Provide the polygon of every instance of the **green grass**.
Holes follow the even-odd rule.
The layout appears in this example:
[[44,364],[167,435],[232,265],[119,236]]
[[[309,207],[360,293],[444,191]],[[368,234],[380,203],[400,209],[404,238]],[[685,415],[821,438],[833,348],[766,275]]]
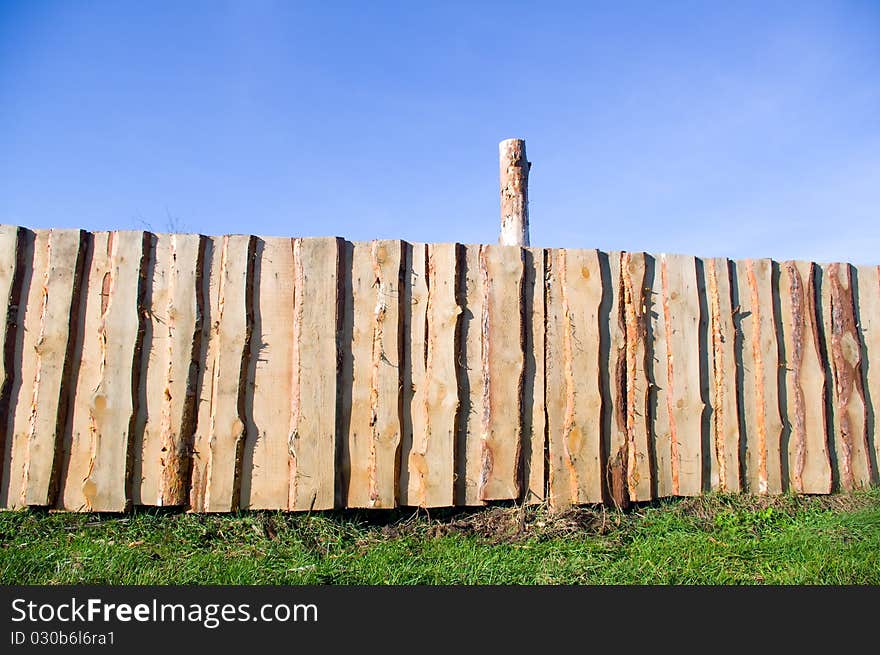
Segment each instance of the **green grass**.
[[533,584],[537,583],[646,584],[880,584],[880,491],[873,490],[844,496],[760,498],[716,495],[639,507],[625,513],[585,508],[555,515],[542,508],[491,508],[475,512],[434,515],[402,513],[336,513],[315,515],[264,513],[214,516],[148,511],[116,516],[31,512],[0,512],[0,584],[324,584]]

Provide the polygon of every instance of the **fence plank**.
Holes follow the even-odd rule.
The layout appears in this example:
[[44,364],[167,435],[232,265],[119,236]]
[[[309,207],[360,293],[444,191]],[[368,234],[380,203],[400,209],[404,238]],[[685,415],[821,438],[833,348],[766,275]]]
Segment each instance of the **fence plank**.
[[7,347],[11,345],[9,340],[14,338],[16,329],[20,302],[16,294],[16,271],[19,266],[20,253],[18,249],[20,236],[25,234],[24,230],[14,226],[0,225],[0,319],[2,323],[0,327],[0,452],[4,460],[0,464],[0,507],[11,507],[7,490],[10,483],[12,438],[10,422],[7,417],[10,412],[12,390],[16,369]]
[[525,248],[525,269],[523,282],[525,345],[522,442],[525,450],[523,460],[523,477],[524,491],[523,498],[526,503],[542,503],[546,497],[545,480],[546,469],[545,464],[546,449],[545,432],[546,428],[545,409],[545,309],[544,304],[545,282],[545,250],[538,248]]
[[871,362],[871,357],[880,358],[880,266],[856,266],[858,326],[861,333],[861,346],[862,381],[868,421],[867,432],[873,444],[873,453],[868,453],[872,463],[874,482],[878,482],[880,455],[880,440],[876,433],[876,416],[880,395],[880,364]]
[[72,301],[78,299],[81,259],[80,254],[81,234],[79,230],[39,230],[36,235],[34,277],[31,282],[26,315],[22,369],[22,384],[16,406],[14,434],[22,438],[23,456],[20,495],[15,502],[25,505],[47,506],[54,502],[62,445],[60,441],[67,414],[68,379],[70,370],[69,341]]
[[781,264],[779,289],[781,326],[784,348],[785,403],[788,438],[788,451],[781,454],[788,464],[788,485],[798,493],[830,493],[832,478],[827,442],[826,417],[826,387],[815,307],[814,265],[810,262],[789,262]]
[[678,255],[661,255],[661,298],[666,334],[666,395],[671,441],[672,488],[675,495],[687,496],[698,495],[702,489],[702,414],[704,407],[700,392],[699,337],[700,310],[696,274],[696,262],[694,257]]
[[456,456],[456,487],[455,502],[459,505],[477,506],[485,504],[480,495],[480,477],[482,465],[483,380],[482,363],[482,321],[485,296],[484,281],[480,266],[481,245],[468,245],[461,248],[460,256],[462,287],[459,294],[459,301],[462,308],[459,339],[459,363],[460,407]]
[[145,243],[144,232],[95,232],[91,249],[91,260],[88,276],[79,370],[73,404],[71,441],[60,502],[66,510],[123,511],[129,505],[132,434],[136,417],[137,365],[136,358],[141,327],[139,299],[141,267]]
[[629,504],[628,479],[627,393],[626,384],[627,360],[626,342],[625,307],[621,269],[621,258],[624,254],[619,251],[613,251],[606,254],[600,254],[601,266],[607,261],[608,270],[602,273],[608,278],[603,281],[604,296],[600,317],[600,338],[602,365],[601,374],[603,390],[603,458],[605,462],[604,479],[605,497],[619,507],[625,507]]
[[240,507],[244,509],[288,509],[290,473],[289,452],[293,415],[294,279],[294,242],[292,238],[259,238],[255,245],[253,299],[253,329],[250,346],[247,400],[245,405],[250,408],[242,462]]
[[771,262],[767,259],[737,261],[736,265],[739,309],[737,319],[742,341],[742,396],[746,447],[745,468],[745,479],[747,491],[760,494],[776,494],[782,492],[780,455],[782,431],[777,382],[778,355],[776,329],[773,313],[773,299]]
[[547,342],[547,407],[550,465],[550,502],[556,509],[579,503],[597,503],[602,501],[601,442],[602,399],[599,376],[600,366],[599,313],[603,293],[598,251],[592,250],[568,250],[554,249],[548,251]]
[[740,488],[740,435],[737,402],[737,382],[735,352],[735,333],[733,321],[729,269],[729,261],[725,258],[705,259],[705,271],[707,285],[711,355],[709,359],[709,397],[712,409],[710,428],[711,457],[710,462],[711,489],[726,492],[737,492]]
[[401,426],[398,408],[400,383],[399,348],[399,329],[400,277],[402,246],[400,241],[375,241],[353,244],[351,259],[351,297],[346,299],[346,306],[352,306],[352,328],[350,347],[344,351],[343,371],[350,371],[344,384],[350,384],[350,402],[347,407],[346,462],[348,469],[347,507],[393,508],[396,503],[396,474],[399,465],[398,453],[401,437]]
[[676,494],[676,487],[673,483],[672,419],[670,413],[670,401],[667,365],[668,361],[667,322],[664,300],[662,272],[662,261],[654,259],[654,278],[651,290],[646,297],[646,309],[649,320],[649,336],[651,343],[651,355],[648,373],[650,384],[649,402],[652,420],[651,433],[651,446],[654,467],[653,492],[656,497],[670,497]]
[[481,252],[481,266],[484,277],[483,332],[482,364],[484,393],[480,488],[480,497],[484,500],[511,500],[519,497],[519,466],[521,450],[522,381],[524,364],[523,335],[521,319],[522,303],[523,254],[520,247],[484,246]]
[[833,388],[834,443],[838,468],[838,480],[841,489],[848,490],[862,487],[870,483],[872,474],[866,430],[866,410],[860,369],[861,347],[854,316],[853,299],[849,265],[833,263],[823,266],[823,291],[827,291],[825,297],[826,345],[834,383]]
[[149,286],[149,311],[146,318],[138,431],[142,436],[132,493],[134,504],[165,506],[184,505],[187,499],[187,481],[192,434],[195,427],[195,367],[201,329],[197,298],[201,240],[198,235],[161,234],[153,237],[154,247],[147,282]]
[[[407,457],[408,479],[407,503],[431,508],[453,505],[454,473],[455,422],[458,403],[458,391],[456,373],[456,343],[457,319],[460,309],[456,303],[457,253],[456,244],[429,244],[427,248],[427,262],[425,268],[427,283],[425,318],[427,325],[427,342],[424,346],[424,364],[415,363],[420,353],[414,336],[412,347],[413,372],[412,379],[415,390],[412,399],[412,447]],[[412,330],[417,328],[416,314],[421,312],[413,308]],[[417,298],[414,288],[412,297],[414,305]],[[420,381],[416,373],[423,371]]]
[[343,242],[336,238],[302,238],[295,241],[296,276],[294,326],[295,333],[294,432],[292,447],[291,494],[289,505],[292,509],[320,510],[333,508],[335,500],[337,429],[336,423],[337,405],[338,348],[340,317],[339,273]]
[[646,284],[646,257],[644,253],[623,253],[621,259],[621,277],[623,292],[626,358],[626,419],[627,487],[629,500],[640,502],[652,499],[652,478],[649,448],[650,437],[649,412],[649,380],[647,370],[650,344],[646,340],[648,320],[645,297],[648,291]]
[[206,314],[202,337],[207,343],[205,370],[200,396],[197,428],[193,440],[194,453],[191,492],[191,506],[194,511],[223,512],[238,509],[241,458],[245,433],[244,417],[242,413],[244,363],[247,356],[251,326],[248,309],[252,270],[254,238],[242,234],[211,238],[210,274],[207,284]]
[[2,419],[6,424],[6,447],[4,453],[4,471],[0,488],[0,507],[19,508],[25,505],[24,481],[28,459],[28,441],[30,422],[34,400],[33,396],[39,361],[36,350],[43,299],[44,277],[48,261],[48,231],[40,230],[35,232],[26,231],[19,245],[21,251],[18,274],[19,278],[19,300],[15,300],[11,322],[16,326],[16,335],[10,345],[14,357],[11,368],[8,409]]

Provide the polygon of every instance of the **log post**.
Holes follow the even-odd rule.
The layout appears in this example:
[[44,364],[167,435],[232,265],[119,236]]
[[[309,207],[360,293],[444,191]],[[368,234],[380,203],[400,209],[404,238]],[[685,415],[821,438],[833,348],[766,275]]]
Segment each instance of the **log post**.
[[526,157],[525,141],[521,139],[507,139],[499,143],[501,224],[499,245],[529,246],[528,191],[528,177],[531,164]]

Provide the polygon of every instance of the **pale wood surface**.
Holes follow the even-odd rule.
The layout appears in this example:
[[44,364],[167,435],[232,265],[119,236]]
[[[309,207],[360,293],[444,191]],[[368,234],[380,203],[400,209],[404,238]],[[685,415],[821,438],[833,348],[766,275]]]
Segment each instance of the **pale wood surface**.
[[855,322],[850,267],[845,264],[832,263],[823,266],[823,296],[827,354],[833,376],[833,409],[834,441],[838,471],[838,482],[841,489],[846,490],[863,487],[870,483],[873,474],[869,453],[866,430],[866,409],[860,368],[861,362],[861,343]]
[[128,506],[130,493],[129,487],[131,435],[135,420],[136,372],[139,367],[135,360],[140,328],[139,292],[141,265],[144,249],[144,232],[100,232],[93,235],[91,265],[88,273],[81,349],[73,410],[71,441],[60,502],[66,510],[123,511]]
[[608,272],[604,290],[607,313],[600,316],[600,322],[605,324],[608,333],[603,339],[601,357],[607,372],[602,374],[605,386],[605,427],[607,431],[603,434],[606,463],[604,474],[605,496],[616,506],[626,508],[629,503],[629,465],[627,411],[628,392],[627,387],[628,358],[626,336],[624,286],[621,268],[622,251],[607,252]]
[[741,395],[743,406],[746,451],[744,460],[746,489],[749,493],[776,494],[782,492],[781,465],[781,447],[782,425],[779,407],[777,372],[778,366],[777,333],[773,313],[772,273],[770,259],[736,261],[739,309],[737,318],[742,340],[742,371],[743,387]]
[[646,286],[646,257],[644,253],[623,253],[621,259],[621,284],[623,292],[623,310],[625,330],[626,363],[626,410],[625,417],[627,466],[626,482],[629,500],[640,502],[652,499],[652,487],[649,445],[650,437],[649,412],[649,380],[646,367],[650,350],[646,337],[648,316],[645,297],[649,290]]
[[250,367],[246,406],[252,407],[243,455],[240,507],[244,509],[288,509],[290,470],[288,445],[291,437],[293,417],[292,398],[293,394],[294,304],[294,239],[277,237],[258,240],[255,250],[254,267],[254,325],[250,343]]
[[333,508],[335,500],[337,434],[336,430],[338,343],[337,333],[340,304],[338,273],[343,240],[335,238],[303,238],[296,240],[294,257],[296,269],[294,327],[295,332],[294,427],[291,449],[291,496],[289,504],[291,509],[316,510]]
[[484,275],[483,336],[482,364],[484,389],[480,489],[480,497],[484,500],[501,500],[519,497],[519,468],[521,449],[522,382],[524,363],[523,336],[521,317],[523,266],[522,248],[505,246],[484,246],[481,253],[481,267]]
[[877,414],[880,409],[880,363],[872,361],[872,356],[880,358],[880,266],[856,266],[858,293],[856,301],[859,314],[860,341],[862,345],[862,353],[863,389],[865,393],[865,402],[872,410],[871,416],[872,420],[868,426],[868,435],[872,437],[873,443],[874,481],[878,482],[879,471],[875,469],[880,460],[880,439],[876,433]]
[[602,502],[601,439],[601,412],[599,314],[602,297],[602,284],[598,253],[594,250],[555,250],[548,250],[547,341],[546,370],[550,468],[550,502],[556,508],[582,503]]
[[707,304],[709,312],[709,335],[708,342],[712,355],[708,358],[709,396],[712,410],[710,426],[711,460],[710,484],[713,490],[736,493],[740,488],[740,437],[737,402],[737,377],[735,353],[735,332],[732,313],[733,309],[730,286],[729,261],[725,258],[705,259],[704,269],[706,278]]
[[12,317],[16,332],[11,344],[14,356],[10,372],[10,382],[7,414],[0,418],[5,422],[6,442],[4,461],[4,471],[0,488],[0,507],[19,508],[25,504],[24,481],[28,463],[28,446],[31,418],[35,404],[34,391],[38,388],[39,358],[35,349],[39,338],[44,297],[43,293],[44,277],[48,262],[48,231],[41,231],[25,232],[19,269],[20,287],[18,291],[21,299],[13,309]]
[[525,449],[523,479],[524,489],[523,498],[526,503],[539,503],[545,500],[546,492],[545,485],[546,475],[545,458],[546,454],[545,379],[545,309],[544,305],[545,283],[545,254],[543,249],[526,247],[524,281],[524,304],[525,354],[522,441]]
[[343,370],[348,376],[342,384],[350,385],[349,400],[343,410],[347,415],[343,421],[347,426],[345,460],[348,466],[347,507],[393,508],[396,503],[396,474],[399,464],[398,453],[401,437],[401,426],[399,410],[400,370],[399,332],[400,278],[402,248],[400,241],[373,241],[353,244],[351,252],[351,295],[346,297],[346,308],[350,308],[352,324],[349,346],[343,354]]
[[20,447],[13,450],[7,502],[10,506],[29,505],[45,506],[53,504],[61,453],[61,437],[66,418],[70,360],[68,355],[72,300],[78,297],[81,231],[77,230],[38,230],[36,234],[33,272],[25,316],[21,387],[15,400],[13,438]]
[[485,296],[484,279],[480,264],[481,245],[468,245],[461,248],[461,257],[463,288],[460,293],[462,310],[460,324],[459,362],[461,387],[460,397],[461,405],[459,419],[456,464],[457,475],[455,500],[458,505],[478,506],[485,503],[480,496],[480,475],[482,467],[482,427],[484,412],[483,406],[482,329]]
[[[412,447],[408,455],[409,485],[406,504],[428,507],[443,507],[453,505],[455,425],[458,402],[455,342],[458,316],[461,311],[456,301],[456,244],[429,244],[426,262],[427,289],[426,300],[427,342],[424,346],[424,362],[420,385],[416,373],[423,365],[414,365],[412,378],[415,390],[412,400]],[[413,362],[419,357],[415,340],[412,345]]]
[[155,237],[154,253],[147,282],[151,285],[149,311],[146,317],[144,347],[149,354],[141,359],[147,364],[141,380],[142,395],[139,410],[139,432],[143,435],[140,447],[140,463],[132,490],[135,504],[163,506],[184,505],[187,499],[186,479],[195,411],[195,377],[192,372],[198,326],[197,285],[200,244],[199,235],[161,234]]
[[237,509],[239,500],[239,473],[245,430],[244,418],[241,413],[243,393],[243,359],[246,355],[251,327],[248,320],[249,270],[254,243],[252,237],[241,235],[229,235],[212,238],[207,300],[205,304],[206,313],[202,337],[207,343],[205,370],[199,398],[198,422],[193,443],[194,452],[192,474],[191,506],[194,511],[223,512]]
[[664,314],[666,345],[666,399],[670,430],[672,488],[675,495],[688,496],[698,495],[702,489],[702,414],[704,407],[700,392],[699,337],[700,306],[697,292],[696,263],[694,257],[678,255],[660,255],[662,297],[661,303]]
[[793,491],[801,493],[828,493],[831,489],[832,478],[827,442],[826,417],[826,383],[815,306],[814,265],[810,262],[789,262],[781,264],[779,288],[781,326],[786,360],[784,366],[786,401],[786,422],[789,433],[787,452],[781,453],[788,461],[788,483]]

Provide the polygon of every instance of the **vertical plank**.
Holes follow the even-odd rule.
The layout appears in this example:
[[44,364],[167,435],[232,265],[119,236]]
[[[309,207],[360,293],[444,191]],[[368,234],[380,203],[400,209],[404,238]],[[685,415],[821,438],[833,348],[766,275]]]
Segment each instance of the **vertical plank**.
[[480,477],[482,465],[482,424],[484,413],[483,398],[482,347],[482,323],[485,296],[484,281],[480,265],[480,245],[467,245],[462,247],[460,277],[464,280],[459,298],[462,309],[459,339],[459,371],[461,408],[459,414],[456,472],[457,476],[455,501],[457,505],[477,506],[485,504],[480,495]]
[[[408,479],[407,503],[427,507],[440,507],[453,505],[455,426],[458,403],[458,390],[456,374],[456,346],[457,318],[461,310],[456,302],[456,244],[429,244],[427,248],[426,275],[427,279],[426,318],[427,337],[424,347],[424,364],[413,364],[412,378],[415,389],[412,399],[412,447],[407,457]],[[413,362],[419,358],[415,337],[411,348]],[[417,310],[413,309],[413,329],[417,324],[415,317]],[[417,381],[417,373],[423,371],[420,385]],[[413,290],[413,303],[417,296]]]
[[291,448],[291,480],[289,505],[291,509],[309,510],[332,509],[335,501],[337,436],[336,432],[337,400],[338,349],[340,314],[339,273],[343,244],[340,238],[300,238],[295,241],[294,342],[294,427]]
[[653,261],[654,267],[654,277],[651,290],[646,296],[652,354],[648,372],[650,384],[649,403],[651,410],[651,449],[653,457],[653,493],[658,497],[668,497],[676,495],[676,487],[673,483],[673,461],[672,436],[673,420],[670,414],[669,378],[667,368],[669,347],[667,340],[667,311],[665,306],[663,281],[662,276],[663,268],[662,259]]
[[525,248],[524,293],[524,314],[525,346],[522,443],[525,449],[523,463],[524,503],[539,503],[545,500],[546,469],[545,464],[546,447],[545,434],[546,429],[545,406],[545,308],[544,304],[545,282],[545,251],[539,248]]
[[679,255],[661,255],[661,303],[663,312],[666,343],[666,398],[669,424],[673,494],[684,496],[699,495],[702,489],[702,414],[704,407],[700,392],[699,336],[700,309],[697,286],[695,257]]
[[823,266],[823,279],[825,330],[827,355],[833,377],[833,408],[834,442],[840,488],[846,490],[862,487],[870,483],[873,473],[871,465],[866,429],[866,408],[861,376],[861,346],[854,315],[853,297],[849,264],[832,263]]
[[137,373],[140,367],[136,360],[141,329],[140,314],[141,267],[145,242],[144,232],[126,232],[94,233],[87,280],[80,360],[72,411],[71,441],[60,501],[65,510],[122,511],[129,505],[130,495],[131,436],[136,417]]
[[24,489],[23,484],[27,461],[29,421],[33,404],[33,391],[38,365],[36,346],[39,329],[43,281],[48,259],[48,232],[43,230],[32,232],[22,231],[18,245],[16,281],[17,291],[8,319],[10,327],[15,326],[8,343],[12,357],[10,361],[8,396],[3,403],[7,405],[7,412],[0,419],[4,422],[5,446],[3,453],[3,473],[0,488],[0,506],[8,508],[21,508],[24,504]]
[[36,234],[33,264],[33,274],[25,309],[23,354],[21,383],[13,414],[13,453],[11,463],[12,475],[6,488],[10,504],[44,506],[53,503],[56,488],[58,468],[61,458],[61,435],[66,419],[67,408],[68,378],[70,368],[69,343],[72,303],[79,291],[81,231],[77,230],[38,230]]
[[773,312],[773,296],[770,259],[738,261],[736,265],[739,310],[738,317],[742,339],[742,390],[746,451],[745,459],[747,491],[760,494],[777,494],[782,492],[781,473],[781,445],[782,427],[777,386],[777,370],[778,364],[777,333]]
[[523,252],[520,247],[486,245],[481,249],[481,267],[484,278],[483,331],[482,365],[484,390],[480,488],[480,495],[483,500],[510,500],[519,498],[519,466],[521,450],[522,387],[524,363],[523,334],[522,326]]
[[601,442],[601,413],[599,313],[603,293],[598,251],[592,250],[572,250],[548,249],[547,342],[546,358],[547,410],[550,464],[549,477],[551,504],[556,508],[582,503],[597,503],[602,501]]
[[134,480],[133,495],[135,504],[169,506],[186,504],[187,480],[192,433],[195,427],[196,398],[194,360],[197,356],[198,338],[201,330],[197,299],[201,241],[199,235],[161,234],[154,237],[154,252],[148,278],[150,305],[146,317],[144,344],[144,373],[141,380],[141,402],[139,406],[139,431],[142,436],[138,479]]
[[17,307],[20,303],[16,294],[16,272],[20,254],[18,250],[20,228],[7,225],[0,225],[0,321],[0,396],[0,450],[3,460],[0,464],[0,507],[11,507],[7,490],[11,473],[11,457],[9,453],[12,445],[11,428],[8,418],[10,407],[15,367],[12,356],[14,333],[17,323]]
[[815,307],[814,265],[810,262],[789,262],[781,264],[779,289],[781,326],[786,360],[784,364],[786,403],[786,420],[790,431],[787,451],[781,454],[788,460],[789,484],[792,490],[801,493],[830,493],[832,478],[827,442],[826,417],[826,387]]
[[428,315],[428,244],[418,243],[406,246],[403,301],[404,313],[404,364],[402,393],[403,399],[401,465],[398,492],[399,504],[406,506],[420,505],[418,473],[411,473],[411,458],[416,447],[416,439],[421,440],[421,434],[425,428],[421,396],[421,390],[426,382],[427,327]]
[[740,488],[739,442],[740,438],[737,401],[737,379],[734,347],[735,341],[729,271],[729,261],[725,258],[705,259],[706,284],[708,299],[711,356],[709,358],[709,396],[712,410],[710,428],[710,442],[712,450],[710,460],[711,489],[726,492],[737,492]]
[[873,470],[876,481],[880,471],[877,466],[880,461],[880,439],[876,432],[876,414],[880,397],[880,266],[857,266],[856,270],[857,286],[857,306],[862,348],[862,355],[861,359],[863,388],[869,421],[867,427],[867,434],[873,442]]
[[207,343],[204,378],[201,386],[197,428],[193,440],[193,463],[190,499],[193,511],[224,512],[237,509],[239,500],[240,466],[245,430],[242,408],[244,372],[252,325],[248,309],[255,241],[252,237],[244,235],[211,237],[210,273],[205,281],[207,296],[204,306],[206,310],[202,338]]
[[[605,273],[607,278],[604,288],[603,308],[600,315],[600,322],[607,331],[602,339],[602,374],[604,385],[603,438],[606,461],[605,476],[605,494],[616,506],[625,508],[629,503],[629,455],[628,451],[627,388],[628,356],[626,338],[624,284],[621,268],[623,253],[618,250],[607,253],[608,269]],[[605,256],[600,254],[600,261]]]
[[242,462],[241,509],[288,509],[290,469],[288,445],[292,429],[293,409],[291,401],[293,392],[294,302],[294,241],[290,238],[269,237],[256,239],[254,262],[253,309],[254,320],[249,357],[252,381],[246,405],[251,407]]
[[399,317],[401,256],[403,251],[401,241],[375,241],[353,244],[351,260],[351,291],[352,327],[351,340],[342,357],[352,360],[349,365],[343,364],[343,371],[350,371],[351,399],[348,407],[346,460],[349,471],[347,494],[347,507],[391,508],[396,505],[396,475],[399,465],[398,452],[401,439],[401,425],[399,411],[400,370],[399,361]]
[[623,253],[621,259],[621,275],[623,294],[626,358],[626,372],[625,423],[626,429],[627,477],[626,481],[629,500],[641,502],[652,499],[652,482],[649,447],[650,436],[649,413],[649,379],[647,371],[650,345],[647,341],[648,322],[646,299],[646,257],[644,253]]

